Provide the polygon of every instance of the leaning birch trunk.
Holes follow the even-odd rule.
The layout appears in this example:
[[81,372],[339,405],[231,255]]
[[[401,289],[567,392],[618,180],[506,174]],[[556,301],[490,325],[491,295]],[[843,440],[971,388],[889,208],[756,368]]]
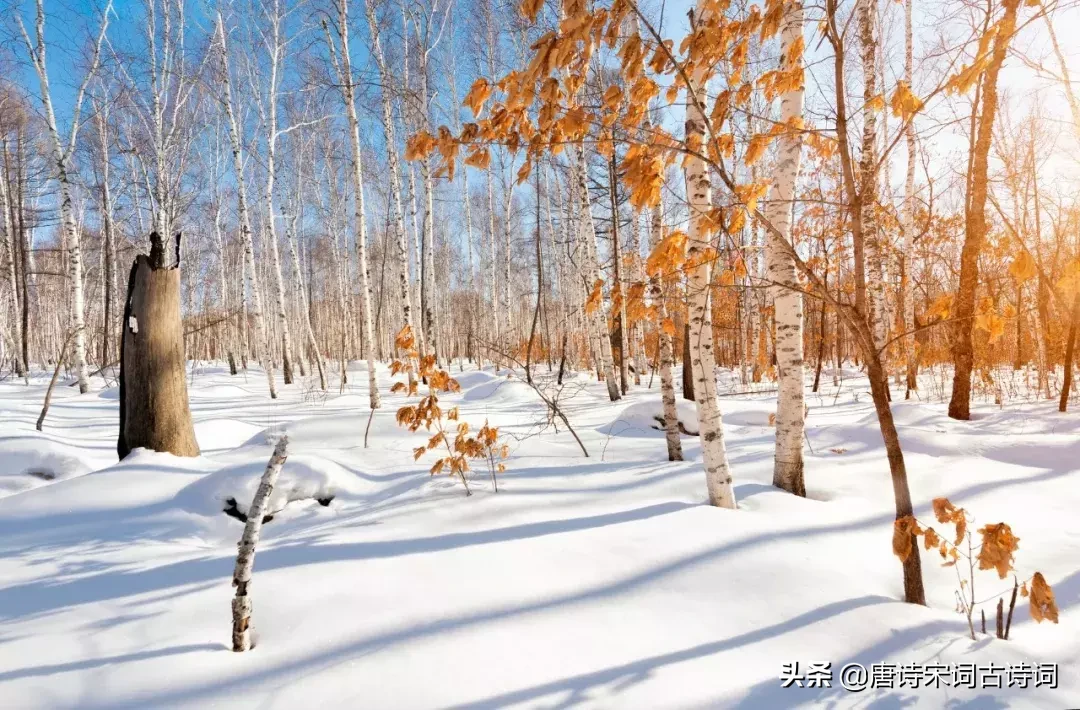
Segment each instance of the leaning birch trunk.
[[[912,252],[915,236],[915,121],[908,121],[904,134],[907,145],[907,173],[904,178],[904,209],[901,215],[901,221],[904,227],[904,249],[901,255],[902,270],[900,276],[900,296],[903,321],[904,341],[904,361],[907,367],[907,390],[904,394],[904,400],[909,399],[914,391],[919,390],[918,375],[918,363],[915,358],[915,300],[912,295],[912,276],[909,272],[914,262]],[[912,0],[904,0],[904,79],[910,89],[913,77],[912,46]]]
[[[286,237],[293,274],[294,287],[298,304],[302,311],[301,315],[309,348],[314,358],[322,391],[327,391],[327,383],[323,361],[317,340],[315,336],[311,320],[311,307],[306,294],[301,267],[296,246],[296,235],[298,219],[296,212],[290,217],[286,229]],[[298,169],[298,185],[302,185]],[[298,195],[297,206],[301,202]],[[302,160],[298,160],[298,165],[302,164]]]
[[252,605],[249,593],[256,546],[260,537],[265,507],[277,481],[281,469],[287,458],[287,436],[282,436],[278,441],[261,479],[248,511],[244,532],[239,544],[239,550],[233,578],[233,586],[237,589],[232,604],[233,628],[232,632],[233,652],[242,652],[251,649],[251,632],[250,621]]
[[504,244],[503,277],[502,283],[503,291],[504,337],[504,352],[513,353],[516,348],[512,335],[514,326],[511,298],[510,270],[511,262],[511,209],[516,181],[511,181],[504,204]]
[[875,347],[880,350],[885,344],[887,323],[885,298],[886,286],[883,274],[883,251],[880,238],[876,211],[878,202],[878,178],[876,153],[877,131],[877,116],[872,104],[877,98],[877,87],[876,56],[878,49],[875,34],[876,4],[868,1],[859,4],[858,19],[862,66],[864,78],[864,102],[865,106],[860,166],[862,199],[861,208],[867,270],[866,297],[867,316],[871,324]]
[[[773,485],[799,496],[805,496],[803,448],[805,424],[803,351],[803,305],[791,243],[794,191],[801,160],[802,137],[797,125],[802,121],[804,90],[802,82],[781,96],[781,125],[789,127],[778,139],[777,162],[766,209],[768,219],[775,230],[768,230],[766,236],[766,262],[775,308],[778,385]],[[781,31],[781,57],[786,57],[781,71],[793,71],[802,67],[802,53],[792,61],[792,46],[802,46],[804,17],[801,0],[789,0],[784,10]]]
[[[0,174],[0,209],[3,213],[4,229],[4,250],[7,255],[7,267],[5,271],[5,277],[8,282],[12,307],[13,336],[16,352],[14,358],[16,376],[23,377],[28,376],[28,364],[19,349],[18,344],[23,342],[22,319],[20,309],[18,280],[16,270],[16,260],[18,252],[17,239],[12,216],[13,210],[9,200],[6,176]],[[6,143],[3,147],[6,154]]]
[[[409,277],[408,256],[403,209],[401,200],[402,186],[396,144],[390,88],[394,83],[383,54],[373,0],[365,0],[366,16],[372,43],[372,53],[378,66],[382,88],[381,92],[382,118],[387,150],[387,168],[389,173],[392,198],[394,236],[397,247],[399,289],[404,327],[413,330],[413,316]],[[355,107],[352,101],[347,101],[347,109],[352,112],[351,124],[355,126],[351,132],[358,137],[358,121],[355,117]],[[338,0],[339,18],[347,18],[347,0]],[[342,34],[343,54],[347,56],[347,32],[341,29],[344,25],[339,22],[339,30]],[[352,85],[351,80],[344,83],[351,97]],[[342,58],[342,67],[351,66],[347,60]],[[374,371],[370,366],[369,378],[374,379]],[[410,383],[415,377],[410,369]],[[360,147],[354,143],[354,152]],[[377,401],[372,407],[378,406]]]
[[100,53],[109,22],[109,15],[113,11],[111,1],[106,5],[93,52],[91,64],[76,95],[72,112],[71,129],[66,146],[60,134],[52,101],[46,60],[45,15],[43,0],[36,0],[35,42],[31,40],[18,14],[16,20],[39,81],[42,102],[51,145],[54,175],[59,187],[59,202],[63,240],[67,247],[69,277],[68,292],[73,338],[73,365],[76,372],[80,394],[90,391],[86,355],[85,299],[83,277],[83,263],[80,232],[76,224],[72,194],[72,182],[69,163],[76,146],[82,103],[88,83],[99,67]]
[[619,338],[620,356],[619,360],[620,388],[622,395],[628,394],[628,326],[626,314],[626,299],[621,270],[621,264],[622,260],[617,197],[616,161],[614,151],[608,163],[609,173],[609,193],[611,205],[612,219],[611,233],[613,252],[614,279],[613,298],[618,294],[619,306],[616,314],[619,319]]
[[100,177],[103,254],[103,279],[102,283],[103,301],[103,318],[105,325],[102,335],[101,352],[101,366],[105,367],[111,360],[110,333],[114,319],[115,295],[117,290],[116,267],[116,250],[113,223],[113,205],[110,187],[110,163],[107,108],[96,106],[96,122],[98,129],[99,146],[101,153]]
[[222,63],[221,74],[225,96],[223,102],[226,114],[236,187],[244,265],[246,272],[247,287],[254,308],[257,333],[256,353],[267,378],[270,397],[276,400],[277,394],[270,354],[271,349],[257,270],[255,265],[253,235],[248,204],[239,127],[233,105],[228,48],[221,13],[217,14],[217,31]]
[[[264,207],[266,215],[266,244],[270,246],[271,262],[271,274],[274,279],[276,315],[282,338],[282,367],[284,384],[293,384],[293,349],[292,336],[288,316],[288,307],[286,299],[286,292],[275,224],[275,209],[274,198],[276,163],[275,155],[276,127],[272,122],[267,141],[267,176],[264,195]],[[271,102],[270,115],[275,117],[276,113]]]
[[[916,355],[914,308],[910,271],[913,264],[912,254],[914,235],[914,192],[916,145],[914,122],[910,120],[905,129],[905,136],[907,151],[907,169],[905,180],[903,209],[902,213],[903,233],[903,252],[901,256],[903,266],[901,276],[901,303],[904,335],[903,342],[904,359],[906,364],[906,388],[905,399],[910,398],[912,392],[918,390],[917,378],[918,366]],[[905,0],[905,80],[911,89],[913,79],[912,0]]]
[[137,446],[178,456],[198,456],[200,452],[195,436],[188,402],[183,325],[180,306],[181,284],[179,263],[169,267],[164,266],[164,250],[159,236],[155,232],[151,237],[151,255],[137,255],[130,273],[121,336],[120,389],[120,416],[117,454],[122,460]]
[[430,353],[434,355],[438,364],[443,362],[439,336],[439,322],[438,313],[433,294],[435,289],[434,254],[434,188],[430,160],[426,157],[421,163],[421,173],[424,186],[425,212],[423,218],[423,262],[421,283],[424,327],[424,331],[430,344]]
[[[584,245],[589,292],[603,283],[598,258],[595,226],[593,220],[585,171],[586,167],[584,145],[578,147],[574,168],[580,211],[580,220],[579,227]],[[622,396],[615,376],[611,340],[604,307],[597,303],[591,314],[591,326],[598,340],[599,369],[604,375],[610,400],[618,401]]]
[[[660,373],[665,437],[669,461],[683,461],[681,445],[678,416],[672,371],[674,363],[674,356],[672,338],[674,327],[669,320],[666,301],[666,292],[663,272],[650,277],[650,298],[658,307],[659,325],[658,333],[660,356]],[[654,248],[663,240],[662,201],[652,208],[650,247]]]
[[[710,300],[711,260],[706,258],[710,245],[710,229],[707,213],[712,209],[711,179],[704,161],[694,156],[688,156],[685,162],[685,176],[690,215],[688,261],[692,262],[688,276],[690,307],[688,336],[690,340],[691,362],[699,429],[709,502],[713,506],[734,509],[736,504],[726,452],[721,411],[718,404]],[[705,136],[704,108],[706,99],[705,80],[707,67],[701,65],[693,71],[686,110],[685,139],[704,144]],[[710,12],[706,0],[698,0],[698,14],[703,21]]]
[[[499,305],[499,296],[497,288],[497,255],[495,229],[494,197],[493,182],[493,167],[489,164],[486,170],[486,184],[488,231],[488,240],[490,252],[490,281],[492,312],[492,316],[488,323],[493,330],[490,336],[490,342],[498,345],[500,334]],[[499,347],[489,353],[489,357],[493,362],[497,374],[501,363],[501,358],[498,353]]]
[[[359,123],[356,111],[351,63],[348,39],[347,0],[339,0],[339,38],[342,44],[339,70],[349,124],[349,136],[353,158],[354,203],[355,238],[360,279],[361,296],[362,340],[368,366],[369,394],[369,406],[373,410],[381,406],[374,362],[374,342],[372,322],[372,293],[370,271],[366,252],[367,240],[362,158],[362,151],[359,134]],[[388,152],[395,161],[396,153],[393,143],[392,125],[387,123]],[[403,294],[408,297],[408,285],[406,277],[403,284]],[[406,323],[409,324],[410,312],[406,305]],[[384,112],[388,104],[384,98]],[[373,16],[369,15],[369,21],[373,22]],[[384,66],[380,60],[380,69]],[[396,165],[392,164],[392,173]]]

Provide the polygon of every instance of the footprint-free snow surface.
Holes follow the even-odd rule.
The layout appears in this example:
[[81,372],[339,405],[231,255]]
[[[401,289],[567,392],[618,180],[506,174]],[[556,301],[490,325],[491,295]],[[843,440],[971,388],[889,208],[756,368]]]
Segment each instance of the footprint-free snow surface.
[[[855,377],[808,398],[807,499],[796,498],[771,488],[773,394],[725,396],[721,401],[739,511],[708,507],[698,439],[683,435],[685,462],[669,463],[654,417],[660,410],[658,388],[637,387],[621,402],[609,403],[603,386],[582,375],[572,379],[559,400],[590,455],[586,458],[564,426],[552,427],[540,398],[526,385],[488,371],[461,374],[462,392],[443,399],[476,428],[486,419],[508,438],[510,457],[495,494],[488,473],[477,469],[469,498],[459,481],[427,474],[434,455],[412,460],[427,435],[404,432],[393,421],[403,396],[386,394],[391,377],[380,369],[384,406],[368,425],[366,375],[354,371],[343,395],[312,396],[311,384],[289,386],[272,402],[260,372],[231,376],[224,369],[199,365],[190,376],[190,400],[203,456],[189,460],[141,450],[116,463],[117,391],[102,380],[85,396],[61,383],[41,434],[33,430],[48,377],[0,385],[0,708],[725,708],[1078,707],[1080,688],[1080,415],[1057,413],[1054,403],[979,404],[972,422],[949,421],[941,403],[894,403],[918,517],[931,522],[930,501],[944,495],[976,516],[974,526],[1006,520],[1020,540],[1016,566],[1022,578],[1040,570],[1057,593],[1061,624],[1035,624],[1021,598],[1008,642],[992,638],[995,600],[1012,586],[991,571],[976,573],[976,599],[984,600],[991,634],[970,641],[966,620],[955,611],[956,572],[931,553],[922,555],[929,607],[903,604],[899,563],[890,550],[894,496],[866,381]],[[229,651],[231,575],[243,523],[223,512],[230,498],[244,512],[278,433],[290,435],[290,450],[257,554],[253,586],[255,649],[242,655]],[[985,688],[925,687],[843,689],[837,675],[849,663],[904,666],[1058,664],[1058,686]],[[782,687],[785,664],[832,663],[832,687]]]

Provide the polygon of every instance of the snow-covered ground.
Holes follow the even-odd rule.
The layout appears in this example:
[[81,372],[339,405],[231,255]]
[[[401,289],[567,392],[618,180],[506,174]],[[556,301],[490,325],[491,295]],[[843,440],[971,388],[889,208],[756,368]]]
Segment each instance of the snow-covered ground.
[[[560,398],[589,455],[586,459],[566,429],[546,427],[545,407],[527,386],[486,371],[460,374],[462,393],[443,398],[476,428],[487,419],[507,436],[512,451],[496,495],[484,471],[477,471],[471,498],[454,479],[428,476],[433,454],[414,462],[411,450],[427,437],[405,432],[393,422],[402,395],[386,395],[363,446],[368,417],[365,375],[354,370],[345,394],[312,398],[310,386],[281,387],[282,399],[271,401],[259,372],[232,377],[220,367],[200,365],[189,392],[203,457],[188,460],[144,451],[115,463],[117,392],[100,381],[89,395],[61,386],[41,435],[33,430],[48,378],[0,385],[0,708],[571,708],[971,707],[1076,707],[1080,698],[1080,415],[1057,413],[1053,402],[979,407],[972,422],[949,421],[941,404],[894,404],[919,518],[931,522],[930,500],[944,495],[976,516],[975,526],[1005,520],[1021,540],[1016,565],[1022,576],[1041,570],[1056,592],[1062,623],[1036,625],[1021,599],[1009,641],[967,638],[967,623],[955,610],[956,574],[928,553],[923,556],[929,608],[901,604],[900,566],[890,547],[893,512],[891,481],[864,379],[808,396],[807,500],[771,489],[773,394],[724,396],[725,428],[740,510],[708,507],[696,437],[683,436],[686,462],[670,463],[652,415],[659,411],[658,382],[611,405],[601,385],[579,375]],[[930,688],[864,689],[781,687],[782,667],[794,663],[864,664],[1058,663],[1060,687],[984,689]],[[228,651],[232,568],[243,523],[221,512],[231,497],[243,512],[279,431],[290,436],[290,452],[256,558],[253,588],[255,650],[241,655]],[[993,603],[1012,583],[981,571],[975,581],[993,627]]]

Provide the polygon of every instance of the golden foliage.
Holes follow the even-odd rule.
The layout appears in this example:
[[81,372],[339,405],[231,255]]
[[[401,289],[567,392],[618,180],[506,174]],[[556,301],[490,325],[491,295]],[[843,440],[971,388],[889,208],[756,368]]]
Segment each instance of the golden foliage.
[[653,249],[646,261],[646,272],[649,276],[653,277],[677,270],[683,265],[686,259],[686,252],[688,237],[685,232],[675,230],[666,235]]
[[1038,623],[1045,619],[1057,624],[1059,611],[1057,607],[1053,591],[1041,573],[1036,572],[1032,579],[1030,594],[1030,609],[1031,617]]
[[1037,271],[1036,263],[1027,250],[1023,250],[1012,262],[1009,267],[1009,272],[1017,282],[1021,283],[1030,279],[1036,275]]
[[591,314],[597,310],[600,306],[602,301],[602,293],[603,279],[597,279],[593,285],[593,290],[589,293],[585,305],[585,310],[586,314]]
[[473,84],[463,102],[463,105],[469,107],[475,117],[479,117],[483,110],[483,106],[491,94],[491,87],[486,78],[480,76]]
[[534,22],[536,18],[543,6],[543,0],[523,0],[519,8],[522,16],[530,22]]
[[758,162],[764,154],[772,140],[773,136],[769,133],[763,133],[759,134],[754,134],[749,141],[744,157],[744,161],[747,166],[751,166]]
[[902,561],[906,561],[912,552],[912,542],[914,538],[921,530],[914,517],[909,515],[899,518],[894,521],[894,526],[892,544],[892,548],[895,555]]
[[923,102],[916,96],[912,92],[909,85],[904,81],[899,81],[893,94],[890,100],[890,105],[893,115],[900,118],[905,121],[909,120],[923,107]]
[[1069,263],[1065,268],[1063,276],[1057,282],[1056,287],[1061,293],[1067,297],[1073,296],[1080,288],[1080,259]]
[[948,318],[951,312],[953,298],[951,294],[942,294],[934,301],[926,315],[928,319],[944,320]]
[[938,547],[943,542],[939,537],[933,528],[927,528],[924,532],[924,549],[929,550]]
[[954,545],[959,545],[963,539],[967,528],[967,515],[965,509],[955,507],[946,497],[939,497],[932,500],[932,507],[937,521],[944,524],[951,523],[955,525],[956,529],[956,533]]
[[977,557],[980,570],[995,569],[1003,580],[1012,569],[1014,552],[1018,549],[1019,539],[1014,536],[1009,525],[1004,523],[989,524],[978,530],[982,538],[982,543]]
[[422,131],[409,137],[406,142],[405,159],[411,161],[424,159],[435,149],[436,141],[432,135],[426,132]]

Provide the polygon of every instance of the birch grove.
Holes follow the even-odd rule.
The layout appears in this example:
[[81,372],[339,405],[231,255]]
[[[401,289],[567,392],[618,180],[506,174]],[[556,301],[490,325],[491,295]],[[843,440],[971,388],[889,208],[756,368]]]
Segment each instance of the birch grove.
[[[482,370],[536,388],[553,424],[573,423],[576,392],[597,395],[616,422],[648,407],[659,460],[683,461],[705,475],[702,496],[711,506],[735,510],[739,455],[727,449],[722,404],[729,397],[767,400],[762,426],[775,436],[772,485],[797,496],[813,495],[821,481],[820,456],[804,454],[814,417],[854,379],[873,408],[897,521],[914,515],[904,450],[892,403],[903,399],[948,403],[949,417],[966,422],[981,408],[1020,401],[1075,408],[1074,370],[1080,327],[1080,211],[1071,171],[1080,129],[1062,6],[1001,0],[975,6],[946,4],[962,21],[930,22],[934,9],[914,3],[770,0],[758,5],[698,0],[687,17],[629,0],[494,3],[489,0],[259,0],[244,6],[149,0],[129,9],[72,10],[67,40],[52,35],[66,14],[47,0],[14,4],[0,51],[8,71],[0,80],[0,374],[29,383],[43,372],[87,395],[116,381],[122,333],[122,277],[154,231],[168,243],[169,266],[183,266],[178,299],[191,378],[217,361],[259,397],[317,405],[350,391],[399,413],[406,396],[441,384],[437,372]],[[918,546],[903,562],[905,599],[924,600]]]

